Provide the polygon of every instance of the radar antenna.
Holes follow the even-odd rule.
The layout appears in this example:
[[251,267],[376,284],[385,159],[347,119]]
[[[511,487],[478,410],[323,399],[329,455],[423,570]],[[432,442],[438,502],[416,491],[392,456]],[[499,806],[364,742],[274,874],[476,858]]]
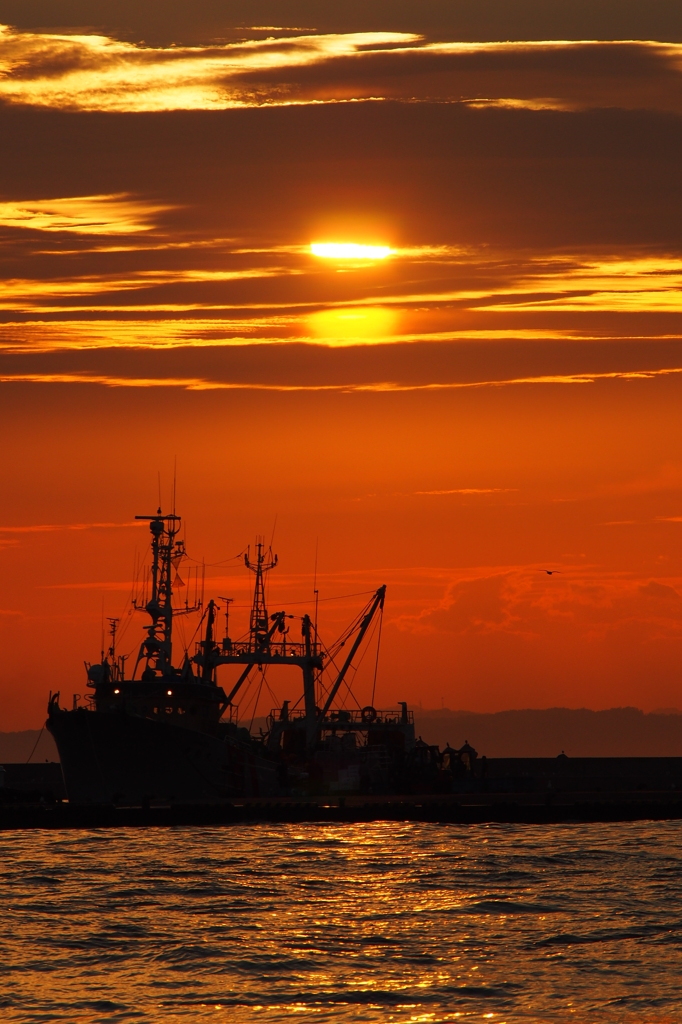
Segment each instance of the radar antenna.
[[250,617],[250,640],[253,652],[267,648],[271,637],[265,595],[265,574],[277,566],[278,560],[277,555],[273,555],[271,547],[266,554],[263,537],[257,539],[255,546],[256,554],[254,561],[250,556],[250,546],[244,557],[245,566],[255,574],[254,594]]

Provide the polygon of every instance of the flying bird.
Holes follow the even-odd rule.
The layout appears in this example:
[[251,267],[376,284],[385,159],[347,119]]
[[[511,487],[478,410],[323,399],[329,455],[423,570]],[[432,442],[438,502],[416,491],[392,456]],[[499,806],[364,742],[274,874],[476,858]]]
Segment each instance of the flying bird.
[[562,574],[562,571],[558,570],[539,569],[538,571],[544,572],[549,575],[556,574]]

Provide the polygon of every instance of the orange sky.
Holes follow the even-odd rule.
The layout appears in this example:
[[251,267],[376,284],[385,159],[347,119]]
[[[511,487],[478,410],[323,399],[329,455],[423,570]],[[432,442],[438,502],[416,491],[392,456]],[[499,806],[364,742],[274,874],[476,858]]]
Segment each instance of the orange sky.
[[[99,656],[102,615],[124,615],[126,651],[139,643],[142,618],[126,615],[133,563],[147,539],[131,517],[156,509],[159,471],[168,505],[175,459],[189,554],[208,563],[206,596],[233,595],[235,631],[245,625],[248,575],[229,559],[276,523],[271,605],[302,613],[312,596],[316,543],[322,633],[331,641],[377,585],[388,584],[377,700],[480,710],[557,706],[679,708],[682,658],[682,202],[682,17],[675,2],[572,3],[414,0],[399,4],[277,1],[147,4],[91,2],[0,0],[0,123],[5,146],[0,172],[0,368],[3,503],[0,513],[0,730],[39,725],[49,689],[83,693],[83,661]],[[322,259],[310,254],[314,241],[390,246],[386,259]],[[372,651],[356,677],[361,700],[371,693]],[[280,679],[272,682],[278,700],[297,687]]]

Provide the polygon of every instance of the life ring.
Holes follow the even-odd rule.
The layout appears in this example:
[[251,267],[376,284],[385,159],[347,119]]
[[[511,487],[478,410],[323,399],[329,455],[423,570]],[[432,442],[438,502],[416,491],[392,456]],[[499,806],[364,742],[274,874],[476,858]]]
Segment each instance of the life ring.
[[372,706],[365,706],[361,711],[361,716],[362,722],[366,724],[370,724],[374,722],[377,717],[377,713],[376,709]]

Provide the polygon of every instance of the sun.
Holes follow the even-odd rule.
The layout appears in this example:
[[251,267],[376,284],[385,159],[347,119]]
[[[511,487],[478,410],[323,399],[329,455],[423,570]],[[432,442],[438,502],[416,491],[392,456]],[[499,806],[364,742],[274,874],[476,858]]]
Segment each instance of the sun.
[[318,257],[330,259],[363,260],[371,260],[384,259],[390,255],[392,251],[389,246],[365,245],[354,243],[331,243],[312,243],[310,247],[312,254]]

